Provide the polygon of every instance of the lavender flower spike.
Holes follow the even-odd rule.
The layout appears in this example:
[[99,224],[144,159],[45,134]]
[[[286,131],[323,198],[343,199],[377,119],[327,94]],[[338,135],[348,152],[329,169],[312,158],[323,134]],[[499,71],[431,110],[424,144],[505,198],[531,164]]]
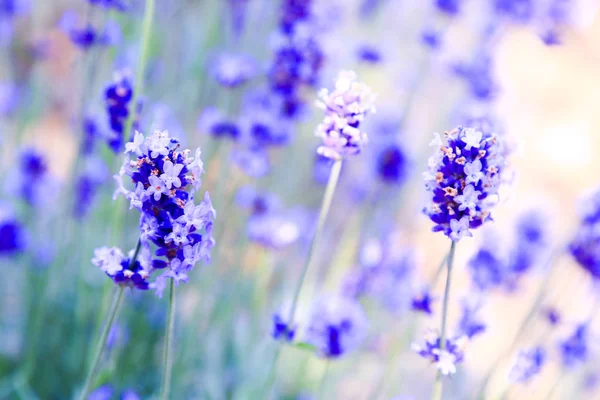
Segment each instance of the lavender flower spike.
[[440,135],[436,134],[431,144],[438,149],[428,161],[429,170],[424,173],[426,188],[431,193],[431,202],[423,211],[436,224],[432,231],[441,231],[455,242],[465,237],[472,236],[471,229],[475,229],[491,218],[490,209],[497,203],[499,186],[502,182],[501,175],[506,165],[505,152],[501,139],[497,136],[471,128],[458,127],[452,131],[444,133],[444,142]]
[[317,127],[316,135],[323,140],[323,145],[318,148],[318,153],[330,159],[337,160],[360,153],[367,140],[367,135],[359,129],[359,125],[367,114],[375,111],[374,103],[375,96],[367,85],[357,82],[356,74],[351,71],[341,71],[337,77],[335,90],[331,92],[323,88],[319,94],[320,99],[316,104],[325,111],[325,120]]

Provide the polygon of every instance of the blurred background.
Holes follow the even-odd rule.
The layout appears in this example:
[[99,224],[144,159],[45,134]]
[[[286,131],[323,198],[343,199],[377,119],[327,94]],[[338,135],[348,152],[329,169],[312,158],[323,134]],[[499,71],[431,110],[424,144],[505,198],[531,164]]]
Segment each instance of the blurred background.
[[[427,328],[439,329],[444,276],[436,273],[450,246],[445,236],[431,232],[432,222],[420,212],[426,199],[423,181],[433,133],[471,125],[495,132],[509,143],[511,172],[491,222],[457,245],[449,322],[451,335],[465,334],[465,315],[486,328],[470,338],[456,375],[446,381],[444,399],[519,399],[598,398],[598,325],[592,320],[597,305],[593,274],[581,267],[565,249],[579,228],[583,198],[598,185],[600,128],[600,3],[592,0],[438,0],[434,1],[384,0],[157,0],[149,37],[143,37],[142,23],[148,4],[142,0],[0,0],[0,149],[2,166],[0,208],[0,393],[2,399],[70,399],[82,385],[115,285],[90,261],[96,248],[110,245],[132,250],[137,240],[139,215],[121,197],[113,201],[114,175],[122,164],[123,143],[112,121],[105,90],[125,79],[137,83],[135,125],[141,131],[167,130],[187,148],[201,147],[205,170],[202,190],[210,191],[217,214],[212,262],[196,266],[188,283],[178,288],[172,399],[314,399],[328,365],[323,399],[427,399],[430,395],[436,368],[411,349],[411,342],[422,342]],[[291,301],[308,249],[331,164],[317,155],[314,132],[324,113],[314,105],[320,87],[332,88],[339,70],[353,70],[377,95],[377,112],[364,119],[369,142],[361,154],[346,161],[316,257],[299,301],[299,335],[324,295],[349,294],[358,275],[370,268],[406,268],[401,276],[385,275],[357,297],[370,323],[366,337],[357,348],[328,363],[307,347],[284,346],[277,364],[272,393],[266,391],[277,342],[270,337],[272,314]],[[150,291],[128,291],[94,384],[94,399],[152,399],[159,387],[167,302]],[[526,383],[517,383],[508,378],[518,350],[542,345],[546,358],[540,373]],[[524,245],[521,222],[533,215],[540,237],[524,270],[509,270],[514,253]],[[588,328],[577,363],[565,363],[565,343],[581,323]],[[431,313],[416,309],[413,301],[425,293],[432,295]],[[479,257],[484,250],[492,254],[498,277],[481,276],[493,261]],[[150,47],[145,60],[140,49],[144,39]]]

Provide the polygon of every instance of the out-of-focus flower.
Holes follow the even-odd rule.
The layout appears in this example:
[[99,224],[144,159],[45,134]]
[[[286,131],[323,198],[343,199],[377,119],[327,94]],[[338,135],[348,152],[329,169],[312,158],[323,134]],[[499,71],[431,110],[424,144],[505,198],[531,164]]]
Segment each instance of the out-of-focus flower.
[[0,203],[0,257],[5,256],[10,256],[18,253],[24,250],[26,246],[26,235],[24,226],[13,216],[9,209],[5,209]]
[[378,240],[367,241],[361,252],[361,266],[353,271],[346,277],[342,287],[342,293],[346,296],[357,298],[365,297],[374,299],[388,311],[397,314],[401,314],[412,308],[425,312],[430,309],[433,299],[427,291],[414,295],[412,287],[416,262],[414,251],[400,247],[393,240],[391,235],[383,244]]
[[251,146],[247,148],[242,148],[234,150],[231,155],[232,162],[248,175],[254,178],[259,178],[264,176],[270,171],[270,163],[267,152],[265,149],[259,146]]
[[256,73],[256,66],[255,62],[250,56],[243,54],[221,54],[215,61],[212,70],[212,72],[215,78],[220,85],[227,88],[235,88],[242,85],[252,79]]
[[353,300],[343,297],[331,297],[318,299],[315,303],[307,328],[306,337],[306,341],[317,348],[320,356],[327,358],[337,358],[358,348],[365,339],[368,327],[368,322],[360,304]]
[[477,314],[480,308],[480,304],[474,303],[467,298],[462,303],[462,314],[459,321],[457,331],[461,336],[463,335],[470,339],[486,331],[486,324],[477,317]]
[[589,325],[584,323],[576,326],[572,335],[559,342],[559,349],[563,366],[567,368],[571,368],[584,362],[588,359],[589,349],[588,340],[590,340],[589,333]]
[[[109,141],[110,147],[116,152],[122,149],[124,139],[123,136],[125,129],[125,125],[131,111],[129,103],[133,100],[133,87],[129,71],[122,71],[115,73],[113,82],[105,88],[105,98],[110,127],[113,134]],[[137,115],[141,112],[142,104],[139,101],[135,111],[136,117],[133,122],[132,132],[138,129]]]
[[324,156],[335,160],[359,153],[367,140],[367,135],[359,129],[359,125],[367,114],[375,111],[374,103],[375,97],[370,88],[364,84],[356,81],[356,74],[351,71],[341,71],[337,77],[335,90],[330,92],[326,89],[322,89],[319,95],[320,99],[316,104],[325,111],[325,120],[317,127],[316,135],[323,140],[323,145],[318,148],[318,153]]
[[108,384],[104,384],[96,389],[88,395],[88,400],[109,400],[111,399],[114,392],[114,389],[112,385]]
[[359,60],[365,63],[370,64],[379,64],[382,60],[383,57],[380,51],[376,47],[368,45],[361,45],[357,50],[357,56]]
[[85,162],[82,173],[77,179],[75,186],[75,192],[74,213],[77,218],[83,218],[89,211],[93,203],[97,191],[100,185],[105,182],[109,175],[107,166],[105,164],[101,159],[94,157],[89,157]]
[[29,205],[37,207],[50,204],[57,198],[58,190],[58,182],[53,178],[48,169],[46,158],[37,150],[33,148],[25,148],[20,152],[17,168],[7,175],[5,186],[6,192],[18,197],[25,201]]
[[426,189],[431,193],[431,204],[423,210],[435,224],[433,231],[441,231],[452,240],[457,241],[472,234],[470,230],[477,228],[490,218],[490,210],[497,202],[499,186],[502,182],[501,175],[505,166],[505,150],[499,137],[470,128],[458,128],[444,134],[446,143],[442,142],[441,136],[437,133],[432,143],[437,149],[428,162],[429,171],[424,174]]
[[214,107],[206,107],[203,111],[198,120],[197,125],[198,130],[203,133],[207,133],[211,135],[216,139],[228,138],[236,141],[240,136],[240,126],[235,122],[226,118],[224,114],[221,111]]
[[437,8],[442,12],[451,16],[457,15],[460,11],[462,0],[434,0]]
[[457,338],[445,338],[445,349],[441,351],[440,346],[441,341],[439,335],[436,331],[432,330],[425,335],[425,344],[421,345],[414,343],[410,347],[421,356],[435,364],[436,367],[442,375],[451,375],[456,373],[456,365],[464,360],[464,350],[467,340],[465,336]]
[[482,101],[488,101],[493,99],[497,93],[498,89],[493,77],[493,59],[488,55],[479,55],[470,63],[460,63],[454,67],[454,72],[465,81],[469,89],[471,96],[477,100]]
[[106,9],[113,9],[119,11],[125,11],[127,10],[127,6],[125,1],[123,0],[88,0],[89,3],[96,6],[102,7]]
[[404,182],[408,173],[408,162],[407,157],[403,148],[396,144],[392,144],[383,148],[379,153],[377,157],[377,173],[379,177],[384,183],[391,184],[400,184]]
[[533,347],[535,348],[520,351],[514,364],[509,373],[509,380],[512,382],[521,384],[530,382],[535,376],[539,374],[546,360],[546,353],[544,349],[540,347]]
[[82,25],[76,13],[72,11],[69,11],[64,14],[59,23],[59,27],[64,31],[75,45],[83,50],[87,50],[94,46],[111,46],[119,43],[121,36],[120,26],[115,21],[108,21],[102,31],[95,28],[90,24]]
[[569,251],[579,265],[589,272],[594,279],[600,279],[600,190],[597,190],[587,197],[582,204],[581,217],[581,221],[576,234],[569,245]]

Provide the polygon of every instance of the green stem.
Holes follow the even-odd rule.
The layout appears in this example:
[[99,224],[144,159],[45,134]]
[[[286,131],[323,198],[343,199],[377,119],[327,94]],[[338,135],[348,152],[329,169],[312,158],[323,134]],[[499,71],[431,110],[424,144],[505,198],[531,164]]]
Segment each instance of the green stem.
[[174,330],[174,319],[175,297],[174,281],[171,278],[169,288],[169,299],[167,323],[164,346],[163,369],[163,375],[160,396],[161,400],[169,400],[173,362],[172,345]]
[[[320,239],[322,232],[335,192],[342,166],[342,160],[336,160],[333,165],[331,170],[326,189],[322,202],[317,224],[316,232],[311,241],[308,255],[302,270],[301,275],[295,290],[293,299],[288,318],[288,326],[292,327],[301,290],[303,286],[308,270],[314,261],[314,257],[316,253],[316,246]],[[274,383],[276,365],[280,355],[280,346],[278,346],[272,361],[266,388],[265,392],[270,396],[271,389]]]
[[125,287],[120,285],[115,292],[112,304],[105,324],[102,333],[98,342],[94,358],[86,379],[81,393],[79,397],[80,400],[86,400],[91,388],[95,376],[97,372],[101,357],[105,347],[109,333],[115,320],[122,301]]
[[330,360],[328,359],[327,358],[324,371],[321,380],[319,387],[318,395],[317,400],[323,400],[327,398],[325,396],[326,392],[327,380],[328,374],[330,367]]
[[128,141],[131,133],[131,131],[135,117],[137,105],[137,101],[143,89],[145,72],[149,54],[149,47],[154,10],[154,0],[146,0],[145,10],[142,29],[141,44],[141,51],[136,72],[134,89],[129,108],[129,113],[123,134],[124,143]]
[[[447,274],[446,283],[443,301],[443,307],[441,323],[440,342],[440,351],[443,352],[446,347],[446,331],[448,308],[450,293],[452,270],[455,252],[456,242],[452,240],[450,250],[447,259]],[[443,387],[442,374],[438,369],[433,389],[432,400],[441,400]]]
[[308,256],[302,269],[301,276],[295,291],[288,319],[288,325],[292,327],[301,290],[303,286],[308,270],[313,263],[316,252],[316,248],[322,234],[323,228],[332,202],[342,166],[342,160],[337,160],[332,167],[326,189],[324,197],[322,202],[315,234],[310,244]]

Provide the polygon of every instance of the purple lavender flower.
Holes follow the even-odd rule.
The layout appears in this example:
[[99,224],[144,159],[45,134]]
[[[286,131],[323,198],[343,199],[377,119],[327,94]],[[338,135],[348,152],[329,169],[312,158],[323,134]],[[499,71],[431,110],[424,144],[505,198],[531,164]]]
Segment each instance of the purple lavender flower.
[[530,382],[535,376],[539,374],[546,361],[546,353],[544,349],[540,347],[533,347],[535,348],[520,351],[514,364],[509,373],[509,380],[512,382],[521,384]]
[[357,56],[359,60],[365,63],[370,64],[379,64],[382,60],[382,55],[380,51],[376,47],[365,44],[359,47],[357,51]]
[[341,71],[338,76],[335,90],[330,92],[326,89],[322,89],[319,95],[321,100],[317,103],[319,107],[325,110],[325,120],[317,127],[316,135],[323,140],[323,145],[318,148],[318,153],[331,159],[336,160],[360,153],[367,140],[367,135],[358,128],[360,124],[368,113],[375,111],[374,103],[375,97],[368,86],[356,81],[356,74],[351,71]]
[[554,307],[546,307],[543,312],[543,314],[545,318],[550,325],[554,327],[559,325],[562,319],[560,312]]
[[131,257],[126,257],[120,249],[116,247],[109,248],[107,247],[96,248],[91,262],[98,267],[118,285],[145,290],[149,289],[149,282],[147,281],[151,272],[150,266],[137,260],[132,263]]
[[121,33],[119,25],[113,21],[107,22],[103,31],[98,30],[90,24],[82,26],[77,15],[73,11],[69,11],[64,14],[59,23],[60,28],[65,32],[70,39],[72,43],[83,50],[87,50],[94,46],[109,46],[117,44],[120,41]]
[[509,260],[508,269],[514,277],[513,279],[517,279],[531,269],[545,255],[548,245],[548,238],[547,225],[548,217],[537,210],[533,210],[525,213],[520,216],[516,228],[515,246],[510,256]]
[[563,366],[566,368],[571,368],[586,361],[588,359],[589,351],[588,340],[590,339],[589,334],[589,327],[586,323],[577,325],[572,335],[566,338],[559,343],[559,348]]
[[[167,270],[147,286],[155,289],[160,298],[168,278],[174,279],[177,284],[188,280],[188,273],[199,260],[210,261],[210,251],[214,245],[212,234],[213,221],[216,215],[207,191],[203,201],[195,206],[193,194],[200,188],[203,169],[199,148],[192,157],[189,150],[181,151],[178,139],[170,138],[167,132],[158,132],[146,138],[140,132],[136,132],[133,141],[127,144],[125,152],[135,155],[134,161],[128,155],[119,173],[115,177],[118,186],[115,195],[122,194],[130,201],[130,208],[136,208],[141,212],[140,223],[140,238],[142,250],[134,270],[145,280],[156,269]],[[118,256],[112,256],[111,260],[96,263],[119,284],[115,277],[122,271],[115,263]],[[123,175],[129,176],[134,184],[134,190],[127,190],[123,183]],[[152,253],[152,244],[156,248]]]
[[412,297],[411,303],[411,307],[413,311],[421,312],[428,315],[432,315],[433,311],[431,307],[434,300],[434,298],[428,290],[424,290]]
[[462,314],[459,321],[458,326],[457,332],[459,332],[461,336],[463,335],[470,339],[486,331],[486,324],[479,319],[476,314],[477,314],[480,308],[480,304],[474,303],[467,299],[462,302]]
[[600,279],[600,190],[596,190],[595,192],[588,196],[582,204],[581,217],[581,221],[576,234],[569,245],[569,251],[579,265],[589,272],[594,279]]
[[456,373],[456,364],[462,362],[464,357],[464,350],[467,340],[465,336],[453,339],[446,338],[445,350],[440,350],[440,338],[438,332],[431,330],[425,334],[425,344],[421,345],[414,343],[411,346],[414,351],[424,358],[435,364],[436,368],[443,375],[451,375]]
[[231,155],[232,162],[236,165],[249,176],[255,178],[259,178],[264,176],[269,172],[271,167],[267,151],[259,146],[253,145],[246,148],[239,148],[234,150]]
[[442,12],[451,16],[455,16],[456,15],[460,12],[460,8],[462,0],[435,0],[435,4],[438,9]]
[[221,111],[214,107],[206,107],[203,111],[198,120],[197,125],[198,130],[203,133],[207,133],[211,135],[216,139],[229,138],[236,141],[241,135],[239,125],[235,122],[226,118],[224,114]]
[[526,23],[530,21],[534,13],[534,0],[494,0],[494,6],[495,10],[500,16],[509,18],[512,21],[519,23]]
[[353,300],[342,297],[331,297],[329,298],[322,298],[316,301],[307,328],[306,337],[306,341],[317,348],[320,356],[327,358],[337,358],[358,348],[366,337],[368,326],[368,322],[360,304]]
[[58,183],[52,176],[49,171],[46,158],[40,152],[33,148],[26,148],[20,152],[17,170],[9,175],[5,183],[7,191],[21,198],[31,206],[40,206],[49,204],[57,197],[58,191]]
[[24,250],[26,245],[26,236],[24,227],[12,214],[9,210],[5,210],[0,204],[0,257],[5,256],[10,256],[18,253]]
[[454,71],[458,76],[464,80],[468,87],[472,96],[479,101],[486,101],[493,100],[499,90],[493,76],[493,61],[492,57],[486,54],[478,55],[471,63],[460,63],[454,67]]
[[[133,96],[133,87],[130,74],[127,70],[115,73],[113,82],[105,90],[105,98],[110,128],[113,134],[109,142],[110,147],[116,152],[123,148],[123,136],[125,129],[125,125],[130,114],[129,104],[132,100]],[[138,102],[135,112],[137,117],[141,111],[142,104]],[[138,129],[138,122],[134,120],[133,126],[133,130]]]
[[275,313],[273,316],[273,325],[271,335],[275,340],[281,340],[287,342],[292,342],[295,336],[296,332],[296,327],[290,327],[288,323],[284,322],[287,321],[282,317],[280,313]]
[[243,54],[223,54],[218,57],[214,63],[212,74],[220,85],[226,88],[235,88],[242,85],[252,79],[256,73],[256,67],[255,62],[250,56]]
[[125,1],[123,0],[88,0],[89,3],[93,5],[107,9],[113,9],[117,11],[125,11],[127,10],[127,6]]
[[400,184],[404,182],[408,173],[408,161],[404,149],[400,146],[396,144],[392,144],[383,148],[378,155],[376,165],[378,177],[385,183],[390,184]]
[[96,389],[91,393],[89,394],[88,399],[89,400],[109,400],[111,399],[114,392],[114,389],[112,385],[108,384],[104,384]]
[[431,205],[425,208],[424,212],[435,224],[433,231],[441,231],[452,240],[457,241],[472,234],[470,230],[477,228],[490,218],[490,210],[497,201],[499,187],[502,182],[501,174],[505,166],[504,150],[499,137],[470,128],[458,128],[444,134],[447,143],[443,144],[438,133],[432,143],[438,149],[429,160],[429,171],[425,173],[426,189],[431,193]]

